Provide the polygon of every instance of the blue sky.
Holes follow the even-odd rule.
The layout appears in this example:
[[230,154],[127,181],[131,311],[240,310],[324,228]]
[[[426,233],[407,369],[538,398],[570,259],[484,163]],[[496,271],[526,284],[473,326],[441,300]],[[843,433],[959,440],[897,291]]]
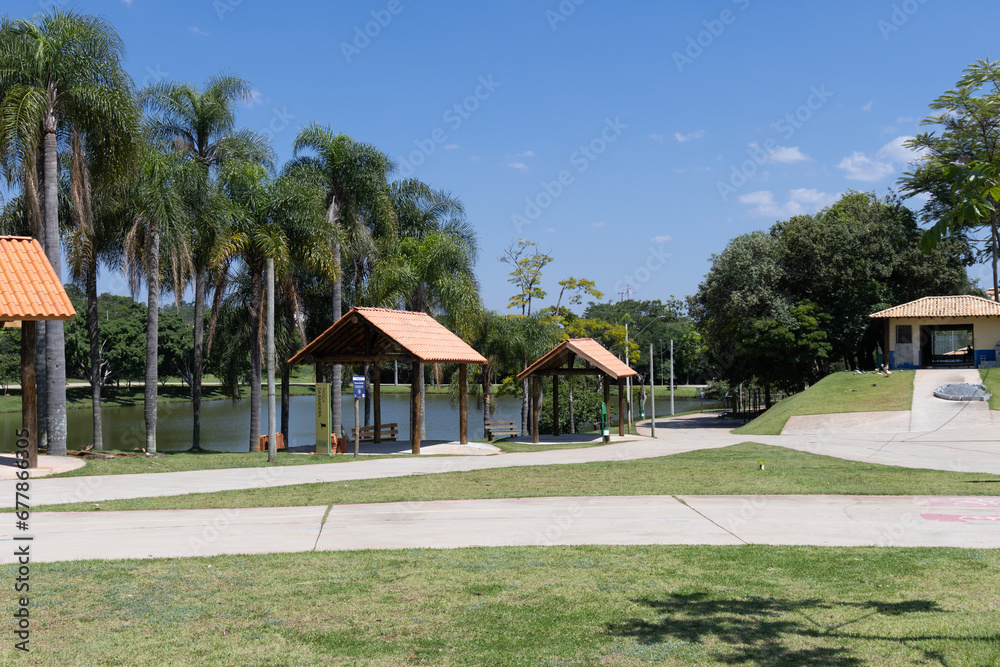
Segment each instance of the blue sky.
[[[885,194],[913,158],[899,144],[916,133],[931,101],[954,84],[971,61],[993,57],[998,7],[990,2],[844,0],[836,3],[766,3],[761,0],[602,3],[595,0],[477,3],[400,0],[264,3],[239,0],[109,1],[58,4],[109,18],[128,47],[127,67],[138,84],[163,79],[197,82],[223,70],[238,73],[253,82],[255,101],[241,110],[240,125],[271,134],[280,161],[288,160],[297,127],[314,121],[378,146],[401,164],[397,175],[411,175],[461,197],[482,241],[478,272],[488,307],[503,310],[512,291],[500,254],[520,236],[537,242],[556,260],[545,269],[545,284],[554,303],[557,281],[572,276],[594,279],[609,300],[630,285],[632,298],[659,299],[694,294],[714,252],[720,252],[731,238],[796,214],[815,212],[851,188]],[[5,0],[3,12],[10,17],[28,17],[52,4]],[[101,289],[125,292],[122,280],[107,277]],[[977,266],[969,274],[983,280],[987,273]]]

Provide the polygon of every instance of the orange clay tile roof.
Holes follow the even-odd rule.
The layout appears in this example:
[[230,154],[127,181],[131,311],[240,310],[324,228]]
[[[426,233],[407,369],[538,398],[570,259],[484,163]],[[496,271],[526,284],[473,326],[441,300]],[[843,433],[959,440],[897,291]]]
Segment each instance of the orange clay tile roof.
[[373,308],[354,308],[292,358],[290,364],[337,363],[362,363],[366,361],[415,360],[426,363],[468,363],[485,364],[487,360],[451,331],[425,313]]
[[599,371],[607,374],[615,379],[635,376],[639,374],[621,361],[599,343],[591,338],[565,340],[518,375],[518,380],[546,371],[554,371],[558,369],[565,369],[566,365],[575,355],[595,368],[595,372]]
[[981,317],[1000,317],[1000,303],[979,297],[966,295],[960,296],[946,296],[926,297],[872,314],[868,317],[875,319],[900,318]]
[[29,320],[66,320],[74,318],[76,312],[37,240],[24,237],[0,236],[0,321]]

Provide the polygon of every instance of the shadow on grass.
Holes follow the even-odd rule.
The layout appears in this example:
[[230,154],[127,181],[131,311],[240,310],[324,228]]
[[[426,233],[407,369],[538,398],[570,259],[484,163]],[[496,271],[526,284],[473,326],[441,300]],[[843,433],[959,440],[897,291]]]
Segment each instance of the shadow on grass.
[[[945,664],[943,654],[913,646],[911,642],[932,638],[926,637],[875,637],[841,633],[842,629],[872,616],[901,616],[913,613],[948,613],[934,601],[916,600],[897,603],[870,601],[852,603],[830,602],[818,599],[792,600],[758,597],[735,600],[709,598],[705,593],[674,594],[665,600],[639,599],[633,601],[655,610],[662,617],[657,621],[634,619],[607,626],[610,633],[635,639],[639,644],[652,645],[681,641],[696,645],[711,639],[732,648],[728,651],[717,652],[712,656],[721,663],[775,666],[826,665],[837,667],[856,667],[867,663],[844,646],[819,646],[824,640],[863,639],[901,644],[922,652],[925,659]],[[855,607],[859,615],[836,625],[821,625],[810,617],[813,611]]]

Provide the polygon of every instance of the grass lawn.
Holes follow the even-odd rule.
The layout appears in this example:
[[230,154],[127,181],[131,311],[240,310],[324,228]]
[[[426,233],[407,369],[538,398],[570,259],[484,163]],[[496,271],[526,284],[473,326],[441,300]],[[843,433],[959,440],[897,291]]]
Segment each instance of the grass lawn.
[[[101,510],[133,510],[270,507],[463,499],[574,496],[729,494],[978,495],[1000,494],[1000,476],[915,469],[849,461],[754,443],[745,443],[724,448],[705,450],[641,460],[519,467],[301,485],[101,502]],[[35,511],[93,511],[93,502],[35,507]],[[757,467],[760,460],[767,461],[764,472]]]
[[[352,454],[324,456],[278,452],[276,464],[268,464],[266,452],[250,452],[187,451],[173,453],[167,452],[155,457],[135,456],[110,459],[88,459],[85,466],[53,477],[69,477],[174,472],[197,470],[269,467],[273,465],[283,466],[334,463],[346,463],[355,461],[398,457],[369,455],[355,459]],[[113,450],[105,450],[106,453],[114,453]]]
[[[344,552],[38,564],[31,569],[31,653],[14,660],[13,635],[7,641],[4,664],[65,665],[429,665],[807,665],[994,665],[1000,663],[1000,596],[995,585],[1000,553],[992,550],[701,546],[591,547],[583,546]],[[14,581],[15,565],[0,568],[4,581]],[[12,593],[4,598],[4,615],[12,617]]]
[[762,415],[732,432],[739,434],[752,435],[779,435],[791,416],[856,412],[899,411],[909,410],[912,403],[914,371],[894,371],[892,376],[881,376],[870,373],[860,375],[844,372],[834,373],[824,378],[805,391],[778,402]]
[[978,369],[984,385],[992,395],[989,401],[989,410],[1000,410],[1000,369],[995,368],[989,369]]

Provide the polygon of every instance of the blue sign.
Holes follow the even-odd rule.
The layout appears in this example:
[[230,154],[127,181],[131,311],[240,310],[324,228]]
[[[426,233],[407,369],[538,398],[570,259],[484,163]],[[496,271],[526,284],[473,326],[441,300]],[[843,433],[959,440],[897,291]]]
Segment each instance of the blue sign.
[[364,376],[352,375],[353,387],[353,392],[354,398],[365,398],[365,391],[366,385]]

